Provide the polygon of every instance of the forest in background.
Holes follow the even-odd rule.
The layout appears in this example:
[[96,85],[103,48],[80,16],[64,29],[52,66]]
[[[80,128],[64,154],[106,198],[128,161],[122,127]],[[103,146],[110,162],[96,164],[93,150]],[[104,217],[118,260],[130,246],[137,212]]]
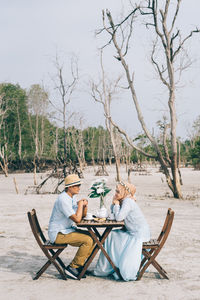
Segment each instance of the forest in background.
[[[113,153],[113,148],[108,130],[102,126],[96,127],[78,128],[72,125],[65,128],[56,124],[54,114],[50,112],[49,108],[50,104],[48,94],[40,85],[32,85],[28,91],[21,88],[18,84],[6,83],[0,84],[0,164],[1,170],[5,175],[16,170],[23,170],[31,173],[34,169],[38,172],[50,168],[77,165],[82,171],[85,165],[93,165],[97,164],[102,165],[115,163],[115,159]],[[191,137],[184,141],[178,140],[179,148],[179,159],[181,166],[186,166],[191,165],[198,170],[200,167],[200,115],[190,129]],[[116,129],[113,129],[118,148],[118,154],[121,163],[125,163],[128,165],[135,163],[140,165],[145,162],[152,162],[150,158],[145,157],[127,144]],[[151,146],[144,135],[139,134],[134,139],[141,148],[151,152]],[[157,140],[161,140],[161,136],[157,136]],[[160,145],[161,151],[163,146],[161,141]]]

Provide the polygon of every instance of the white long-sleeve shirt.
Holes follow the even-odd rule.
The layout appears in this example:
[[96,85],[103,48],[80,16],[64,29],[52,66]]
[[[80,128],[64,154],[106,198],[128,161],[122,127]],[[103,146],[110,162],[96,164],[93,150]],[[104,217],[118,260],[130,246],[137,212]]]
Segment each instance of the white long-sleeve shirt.
[[114,214],[117,221],[121,221],[124,220],[125,226],[129,234],[134,235],[140,238],[144,241],[148,241],[150,238],[150,231],[149,226],[141,210],[137,204],[133,199],[129,198],[125,198],[123,201],[121,206],[116,204],[115,205],[111,205],[111,210]]

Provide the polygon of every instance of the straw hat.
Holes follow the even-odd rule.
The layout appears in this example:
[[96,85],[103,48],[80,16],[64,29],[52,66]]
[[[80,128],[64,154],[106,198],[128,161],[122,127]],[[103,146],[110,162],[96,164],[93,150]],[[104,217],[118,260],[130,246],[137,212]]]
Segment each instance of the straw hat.
[[80,177],[79,179],[78,175],[74,174],[70,174],[72,175],[68,175],[65,179],[65,187],[68,187],[76,185],[80,185],[81,184]]

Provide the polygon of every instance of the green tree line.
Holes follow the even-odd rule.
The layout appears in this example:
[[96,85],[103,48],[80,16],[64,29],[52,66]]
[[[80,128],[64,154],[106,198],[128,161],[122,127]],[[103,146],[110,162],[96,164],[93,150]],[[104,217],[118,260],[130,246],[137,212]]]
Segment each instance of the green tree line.
[[[6,174],[10,170],[18,170],[20,169],[32,171],[35,165],[40,170],[56,164],[79,164],[81,168],[89,164],[104,163],[114,163],[114,159],[112,145],[108,131],[103,126],[95,127],[90,127],[83,129],[79,129],[73,126],[68,127],[65,135],[63,129],[53,122],[48,113],[47,107],[48,105],[48,95],[42,87],[38,85],[34,85],[29,91],[22,89],[18,84],[6,83],[0,84],[0,166],[2,171]],[[200,139],[199,135],[200,129],[200,117],[194,122],[194,133],[191,139],[179,143],[180,163],[184,165],[192,164],[196,168],[200,168]],[[122,138],[118,138],[121,146],[120,160],[123,162],[143,163],[147,159],[128,146]],[[151,148],[143,135],[138,135],[138,143],[144,148]],[[64,139],[66,139],[66,155],[64,152]]]

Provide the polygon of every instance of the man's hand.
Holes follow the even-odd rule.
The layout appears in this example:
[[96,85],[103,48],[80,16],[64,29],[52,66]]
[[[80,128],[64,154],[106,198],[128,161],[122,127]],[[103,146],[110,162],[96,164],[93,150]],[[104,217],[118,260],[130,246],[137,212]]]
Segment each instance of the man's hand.
[[[86,216],[87,212],[88,204],[88,200],[84,198],[82,199],[81,199],[77,202],[78,206],[78,207],[77,211],[82,211],[81,212],[81,216],[79,214],[78,215],[79,216],[81,217],[81,218],[81,219],[78,219],[79,220],[74,222],[80,222],[80,221],[82,218],[83,216],[84,218]],[[76,211],[76,213],[77,216],[77,212]]]
[[[82,200],[81,198],[78,202],[78,206],[79,205],[85,206],[83,207],[88,206],[88,200],[84,198]],[[79,204],[79,203],[80,203],[81,204]]]
[[70,216],[70,219],[77,223],[79,223],[81,221],[82,217],[84,217],[85,216],[87,212],[87,208],[88,202],[86,199],[82,199],[77,202],[78,207],[76,212],[75,214]]
[[88,200],[87,199],[83,199],[83,205],[84,207],[88,206]]
[[88,200],[87,199],[83,199],[83,217],[85,217],[87,213],[88,205]]
[[78,207],[83,207],[84,203],[83,204],[83,200],[79,200],[77,203]]

